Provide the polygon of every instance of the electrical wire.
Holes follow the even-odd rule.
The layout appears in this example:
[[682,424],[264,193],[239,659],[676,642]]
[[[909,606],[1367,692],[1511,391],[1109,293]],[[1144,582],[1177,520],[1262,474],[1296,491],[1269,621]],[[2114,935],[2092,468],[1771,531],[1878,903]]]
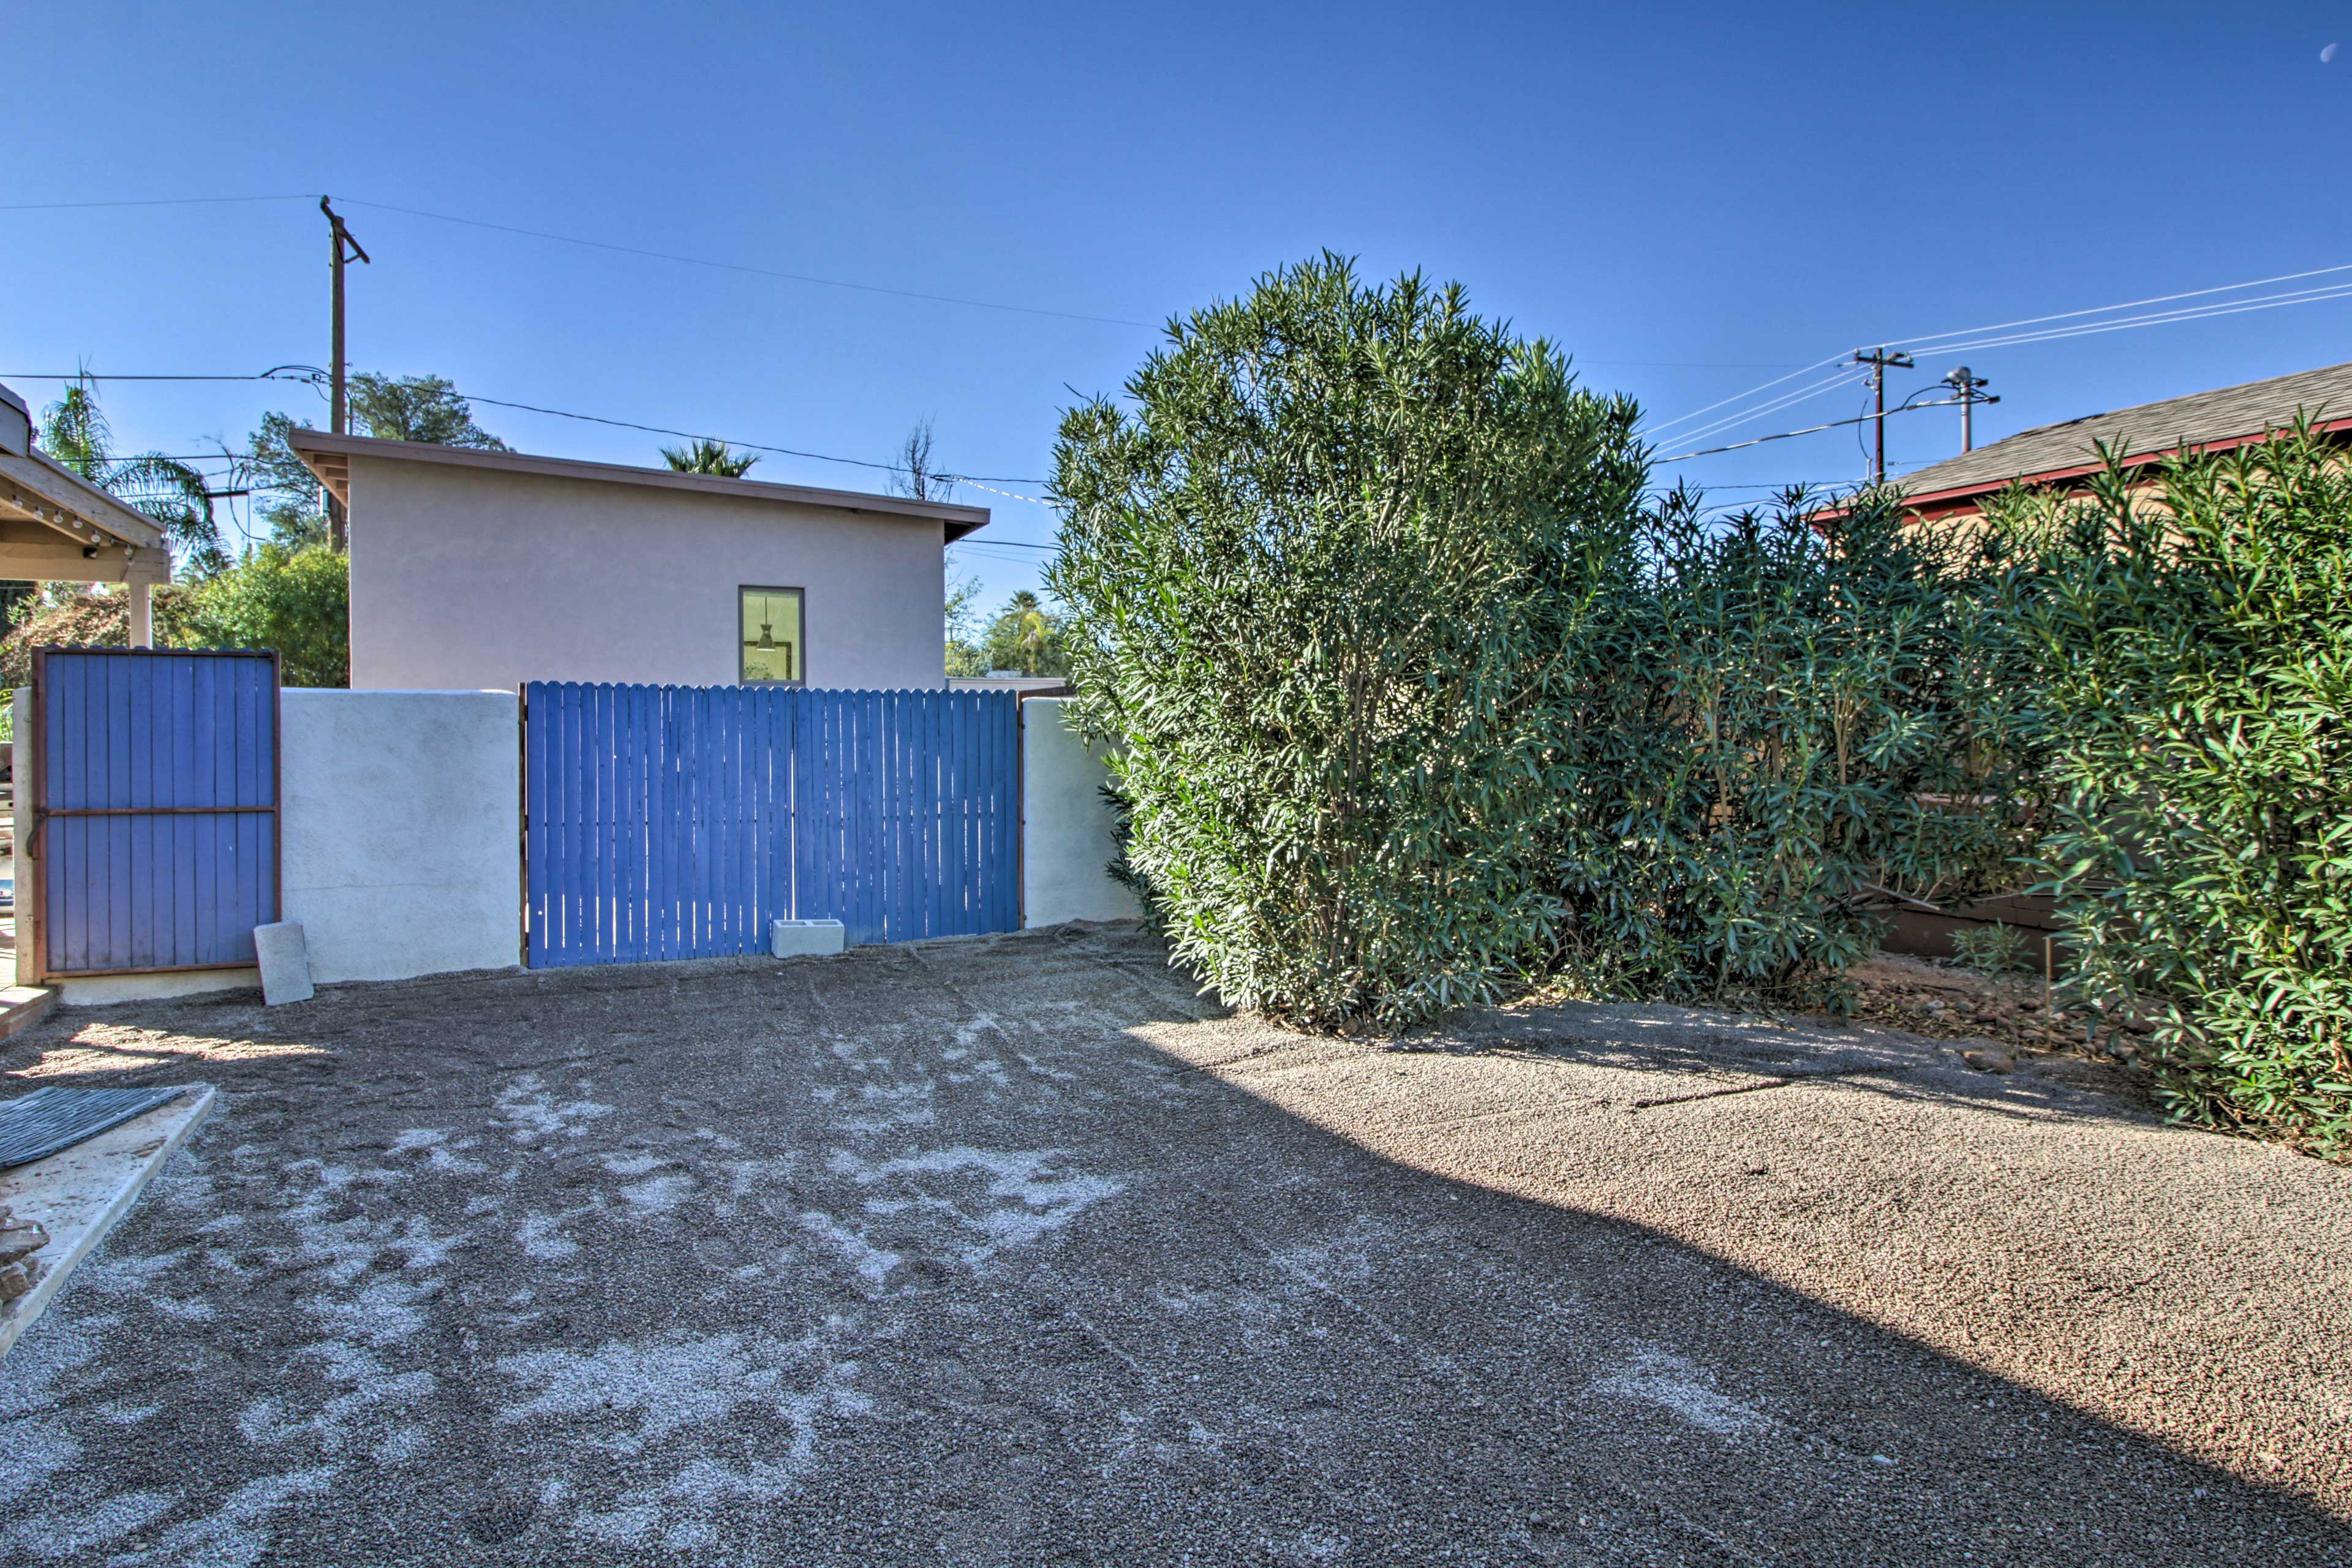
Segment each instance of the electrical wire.
[[[1156,329],[1160,323],[906,289],[665,251],[345,196],[342,205],[635,256],[751,275],[899,298],[1101,324]],[[14,204],[0,204],[0,211],[29,211],[320,200],[319,192],[275,195]]]
[[1937,345],[1919,352],[1937,353],[1964,353],[1984,348],[2010,346],[2089,335],[2138,326],[2163,324],[2352,297],[2352,282],[2240,301],[2184,308],[2108,322],[2086,323],[2041,331]]
[[[499,399],[469,393],[459,393],[466,401],[638,431],[698,440],[718,441],[739,449],[791,456],[902,474],[908,471],[903,465],[852,458],[606,417]],[[942,471],[938,478],[961,482],[969,481],[982,489],[979,477]],[[989,476],[1007,483],[1043,484],[1045,480]]]
[[289,195],[37,203],[0,204],[0,211],[30,211],[104,208],[121,208],[191,205],[213,205],[262,203],[287,201],[311,201],[319,199],[319,193],[302,193]]
[[[1885,340],[1886,345],[1924,344],[1917,352],[1936,353],[1969,352],[2175,321],[2238,313],[2244,310],[2342,297],[2331,289],[2306,290],[2254,300],[2225,300],[2180,311],[2158,312],[2116,321],[2085,323],[2046,332],[2001,337],[1989,336],[2057,321],[2070,321],[2155,305],[2351,271],[2350,263],[2267,278],[1966,329]],[[1645,434],[1664,433],[1712,412],[1745,402],[1811,370],[1823,368],[1846,357],[1841,353],[1673,419],[1645,427]],[[1734,414],[1717,420],[1708,433],[1726,429],[1769,410],[1759,410],[1752,414]],[[1701,433],[1687,430],[1679,439],[1693,439]]]
[[2342,264],[2233,284],[2190,290],[2104,307],[2092,308],[1956,331],[1918,335],[1911,338],[1890,340],[1888,346],[2009,331],[2014,328],[2139,308],[2185,299],[2267,286],[2277,283],[2352,270],[2352,264]]
[[751,275],[895,297],[1065,320],[1154,329],[1159,323],[898,289],[696,257],[349,197],[342,199],[345,206],[394,213],[436,221],[635,256]]
[[[908,472],[904,466],[847,458],[558,409],[461,392],[457,395],[468,402],[688,439],[717,441],[740,449],[795,457],[901,474]],[[20,380],[179,382],[248,382],[267,380],[315,383],[325,374],[304,367],[283,366],[257,374],[237,375],[119,375],[86,371],[67,374],[49,373],[0,373],[0,379]],[[1049,481],[1040,479],[1000,476],[977,476],[942,472],[938,477],[1043,506],[1051,504],[1028,496],[995,489],[982,479],[1042,486]],[[300,370],[299,374],[281,374],[290,370]]]
[[1779,385],[1800,375],[1840,363],[1846,357],[1843,353],[1801,367],[1786,374],[1683,416],[1646,427],[1654,432],[1665,430]]
[[1769,402],[1675,435],[1676,441],[1700,440],[1785,408],[1868,379],[1868,367],[1849,366],[1832,376],[1783,395]]

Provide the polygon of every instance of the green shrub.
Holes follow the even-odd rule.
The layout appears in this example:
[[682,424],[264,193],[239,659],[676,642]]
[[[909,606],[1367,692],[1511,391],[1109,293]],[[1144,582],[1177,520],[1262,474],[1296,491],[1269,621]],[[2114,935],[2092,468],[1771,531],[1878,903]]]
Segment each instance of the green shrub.
[[2352,487],[2340,452],[2304,426],[2263,445],[2169,463],[2156,494],[2135,504],[2124,474],[2112,468],[2086,502],[2056,507],[2012,495],[1995,509],[1994,523],[2015,557],[2001,598],[2040,694],[2035,736],[2052,814],[2035,859],[2066,925],[2077,990],[2105,1013],[2150,1016],[2158,1090],[2180,1118],[2272,1136],[2340,1157],[2352,1153]]
[[[201,584],[159,585],[152,592],[152,630],[157,647],[270,648],[280,653],[283,683],[299,688],[348,686],[348,575],[345,557],[321,545],[294,550],[267,542]],[[16,686],[30,680],[32,649],[45,646],[123,647],[129,639],[128,594],[115,588],[81,591],[59,604],[27,616],[0,640],[0,685]]]
[[[121,587],[82,589],[58,603],[30,611],[0,639],[0,684],[12,688],[30,683],[33,649],[44,647],[124,647],[129,640],[129,597]],[[190,646],[184,623],[192,589],[183,584],[162,584],[152,590],[152,631],[158,646]]]
[[346,687],[350,684],[348,563],[344,554],[321,545],[292,549],[275,543],[263,543],[224,572],[192,589],[182,646],[275,649],[280,655],[282,681],[289,687]]
[[1343,260],[1328,258],[1262,279],[1251,295],[1181,321],[1127,386],[1131,410],[1098,400],[1069,412],[1059,433],[1055,482],[1066,521],[1047,583],[1065,605],[1076,716],[1097,736],[1117,741],[1108,761],[1128,813],[1128,860],[1181,960],[1237,1003],[1310,1026],[1403,1023],[1523,984],[1552,960],[1566,913],[1549,862],[1561,740],[1587,720],[1589,647],[1615,615],[1643,472],[1633,438],[1633,406],[1578,391],[1561,356],[1470,314],[1461,292],[1409,277],[1385,287],[1362,287]]
[[2001,627],[1985,610],[1980,558],[1973,543],[1910,529],[1890,493],[1853,496],[1834,517],[1798,494],[1773,510],[1708,521],[1690,496],[1670,496],[1645,530],[1642,570],[1589,677],[1610,694],[1586,729],[1562,739],[1576,783],[1575,810],[1560,821],[1559,877],[1575,913],[1569,955],[1592,985],[1620,994],[1698,996],[1740,990],[1819,997],[1845,968],[1874,948],[1884,911],[1895,904],[1969,897],[2011,880],[2024,814],[2013,784],[2015,698],[2001,678],[2011,662]]
[[2032,967],[2026,940],[2017,929],[2000,922],[1957,931],[1952,937],[1955,958],[1960,966],[1981,973],[1996,975],[2023,971]]

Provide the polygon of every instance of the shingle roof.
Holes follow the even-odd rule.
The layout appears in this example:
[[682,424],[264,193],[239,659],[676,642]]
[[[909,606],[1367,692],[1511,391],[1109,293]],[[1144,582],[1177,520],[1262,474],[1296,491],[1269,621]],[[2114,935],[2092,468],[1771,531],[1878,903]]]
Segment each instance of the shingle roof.
[[2300,409],[2333,423],[2352,420],[2352,363],[2345,363],[2077,418],[2030,429],[1963,456],[1904,475],[1897,481],[1913,500],[1998,489],[2012,479],[2085,468],[2095,463],[2094,442],[2119,444],[2126,456],[2140,457],[2168,450],[2182,443],[2204,445],[2249,437],[2291,421]]

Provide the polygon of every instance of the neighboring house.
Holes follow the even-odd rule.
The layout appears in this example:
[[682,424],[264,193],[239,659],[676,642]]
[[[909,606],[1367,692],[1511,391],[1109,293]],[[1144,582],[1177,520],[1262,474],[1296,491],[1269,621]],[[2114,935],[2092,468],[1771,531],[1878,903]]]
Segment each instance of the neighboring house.
[[2146,469],[2186,446],[2217,451],[2258,441],[2306,412],[2320,430],[2352,440],[2352,363],[2073,419],[2028,430],[1963,456],[1915,471],[1898,479],[1910,509],[1928,521],[1978,516],[1986,500],[2013,483],[2073,490],[2103,469],[2094,445],[2103,441],[2120,450],[2128,468]]
[[600,463],[296,430],[290,444],[350,511],[352,685],[356,689],[512,689],[530,680],[674,684],[780,683],[840,689],[940,689],[944,683],[944,547],[990,521],[985,508]]
[[171,580],[172,560],[165,535],[154,521],[36,449],[26,404],[8,388],[0,385],[0,580],[127,584],[129,595],[129,641],[133,647],[152,644],[151,589]]

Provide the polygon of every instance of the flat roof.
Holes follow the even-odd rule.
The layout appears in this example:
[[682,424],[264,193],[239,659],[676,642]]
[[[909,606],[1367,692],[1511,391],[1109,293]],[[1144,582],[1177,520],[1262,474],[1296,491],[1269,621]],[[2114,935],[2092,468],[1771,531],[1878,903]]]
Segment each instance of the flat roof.
[[667,469],[329,433],[299,427],[289,432],[289,445],[335,496],[349,507],[349,467],[352,458],[436,464],[551,478],[686,490],[782,503],[940,521],[947,542],[952,542],[988,524],[992,513],[987,508],[875,494],[679,472]]

